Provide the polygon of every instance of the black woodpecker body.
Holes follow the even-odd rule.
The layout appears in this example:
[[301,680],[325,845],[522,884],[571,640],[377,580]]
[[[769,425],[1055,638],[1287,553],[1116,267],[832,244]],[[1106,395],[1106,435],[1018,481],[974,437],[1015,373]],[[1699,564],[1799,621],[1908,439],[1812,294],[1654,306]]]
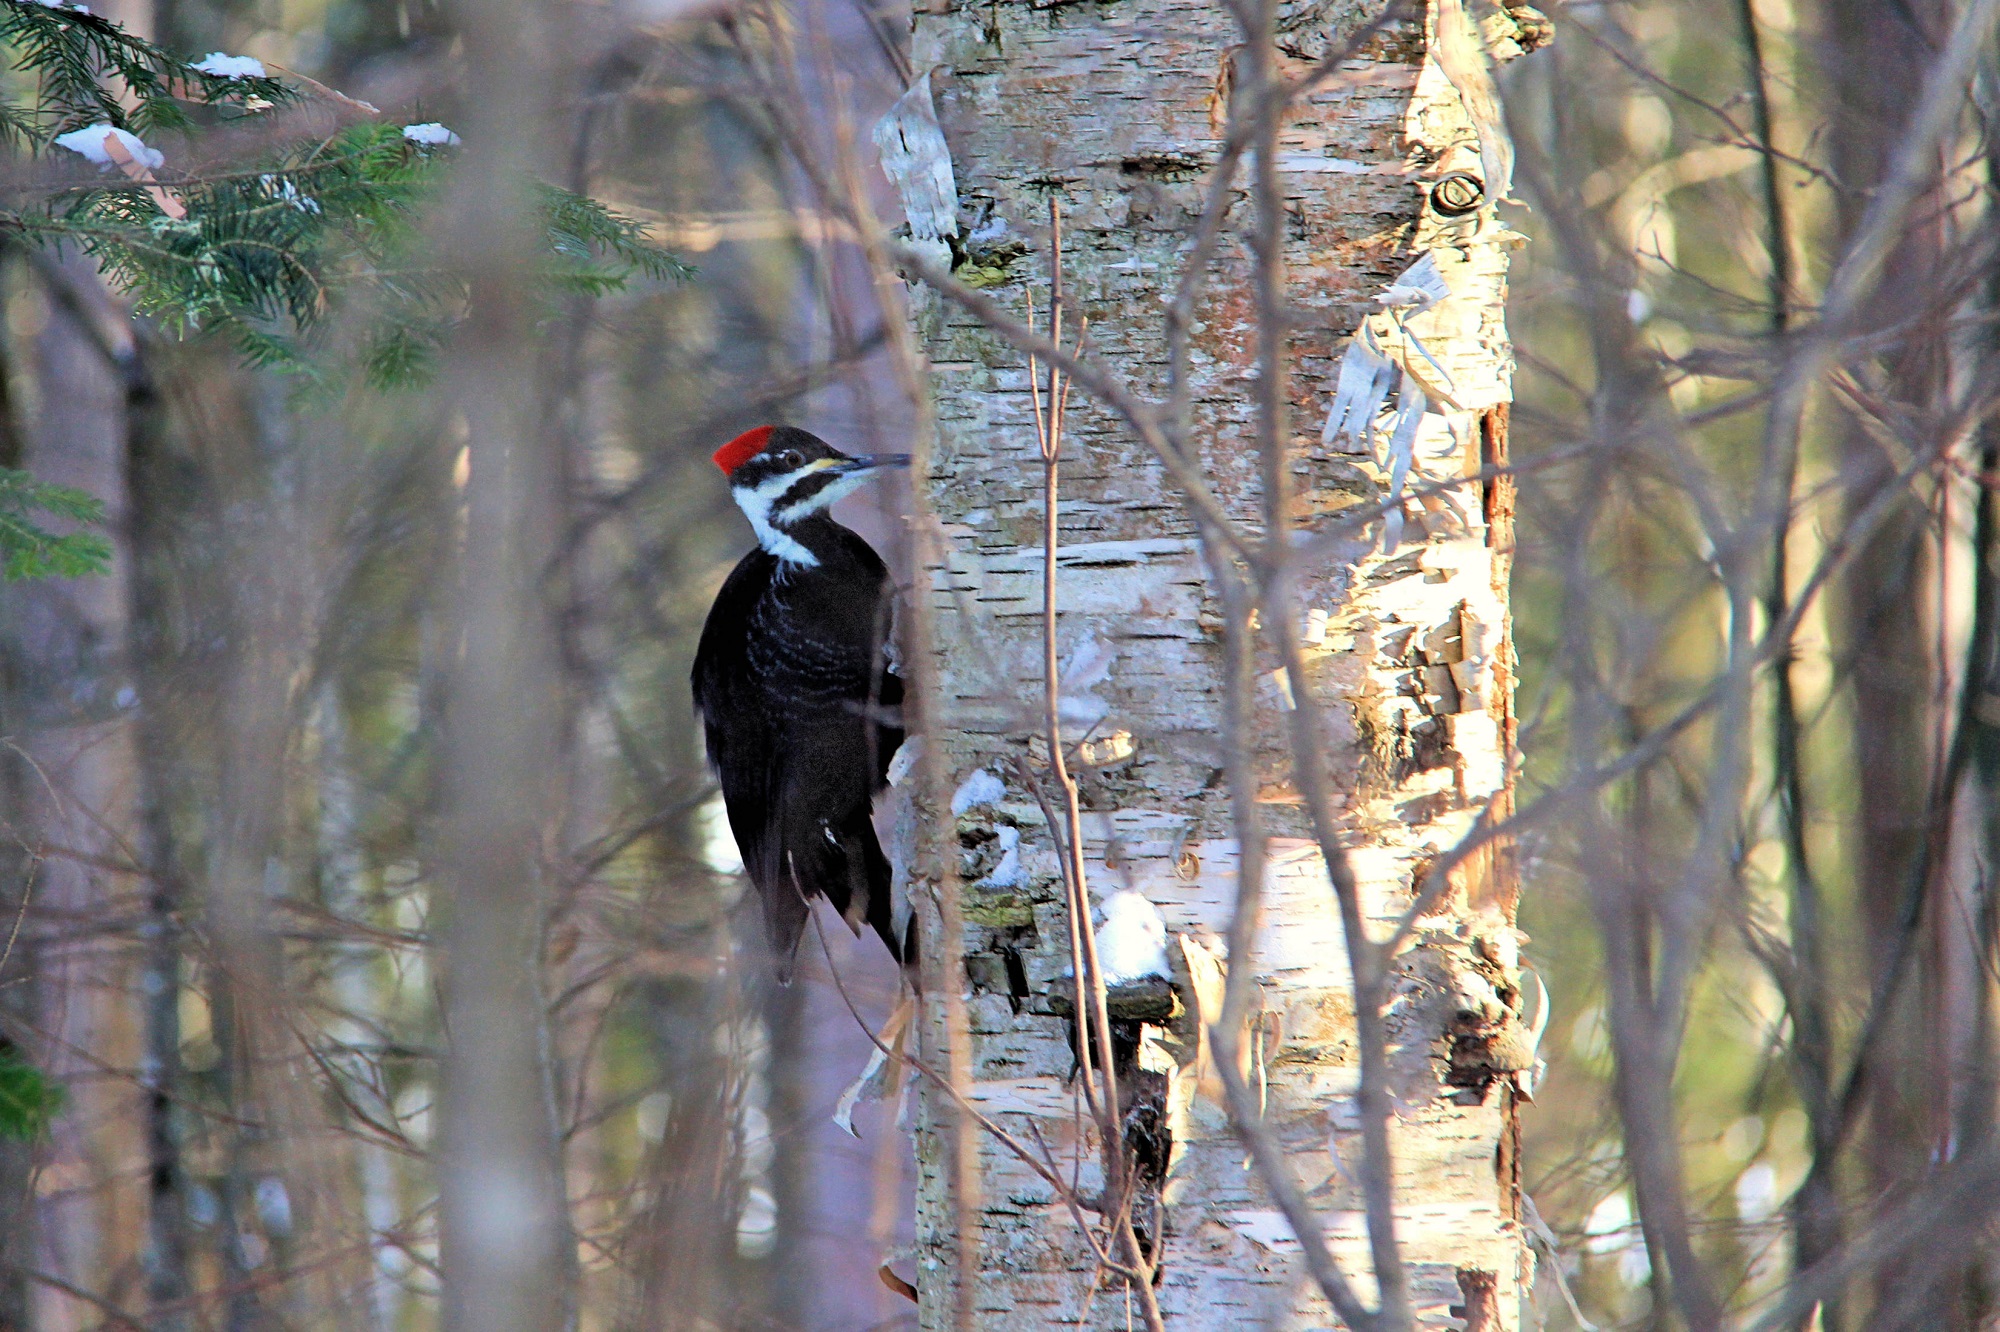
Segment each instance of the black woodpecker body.
[[761,902],[781,976],[788,979],[812,898],[823,894],[856,932],[866,920],[900,961],[906,958],[907,931],[899,931],[891,901],[891,872],[869,817],[874,796],[886,786],[888,764],[904,737],[900,722],[903,684],[886,663],[894,594],[883,561],[861,537],[832,519],[828,508],[880,467],[907,464],[906,456],[849,457],[808,432],[790,427],[764,427],[741,435],[714,454],[759,541],[728,577],[707,618],[693,665],[692,689],[735,839]]

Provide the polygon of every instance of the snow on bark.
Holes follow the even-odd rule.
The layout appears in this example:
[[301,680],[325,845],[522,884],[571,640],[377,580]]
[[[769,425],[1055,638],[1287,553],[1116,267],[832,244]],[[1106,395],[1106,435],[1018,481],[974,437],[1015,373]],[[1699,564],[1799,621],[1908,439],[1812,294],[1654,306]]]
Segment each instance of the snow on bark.
[[1145,896],[1132,888],[1113,893],[1104,904],[1104,921],[1096,932],[1097,950],[1106,985],[1115,986],[1152,977],[1170,978],[1171,972],[1166,950],[1168,930],[1159,909]]
[[[1324,742],[1371,927],[1384,938],[1430,867],[1486,813],[1511,810],[1512,674],[1506,587],[1512,489],[1491,481],[1426,499],[1423,488],[1504,460],[1511,367],[1503,305],[1510,233],[1484,196],[1484,175],[1506,150],[1486,143],[1448,71],[1433,54],[1440,17],[1508,56],[1540,40],[1539,15],[1486,1],[1390,29],[1294,110],[1279,146],[1288,210],[1297,494],[1305,527],[1383,503],[1392,490],[1387,417],[1364,423],[1371,452],[1317,432],[1332,407],[1349,339],[1417,260],[1442,299],[1404,301],[1395,321],[1423,345],[1449,394],[1404,391],[1430,408],[1414,418],[1401,548],[1380,554],[1381,523],[1345,544],[1302,585],[1308,678],[1265,691],[1260,777],[1274,838],[1256,966],[1265,1006],[1248,1043],[1267,1106],[1346,1269],[1372,1295],[1359,1191],[1353,1002],[1338,916],[1303,805],[1285,770],[1279,694],[1308,689],[1332,722]],[[1332,1325],[1333,1317],[1296,1268],[1297,1243],[1244,1160],[1207,1059],[1199,1018],[1212,1013],[1237,872],[1220,767],[1221,624],[1193,527],[1158,463],[1102,409],[1076,395],[1065,456],[1057,578],[1064,657],[1109,663],[1099,678],[1063,684],[1103,707],[1079,746],[1087,864],[1098,903],[1122,890],[1144,894],[1170,929],[1171,996],[1113,994],[1136,1041],[1132,1094],[1158,1098],[1166,1255],[1158,1295],[1170,1325]],[[1089,351],[1157,401],[1166,397],[1162,312],[1220,142],[1234,29],[1223,4],[1122,0],[1093,6],[979,5],[917,16],[913,67],[931,71],[970,265],[988,292],[1018,314],[1046,304],[1046,196],[1062,199],[1068,290],[1089,317]],[[1002,774],[1007,790],[958,810],[976,1103],[1006,1126],[1032,1124],[1088,1195],[1102,1184],[1071,1082],[1069,949],[1056,851],[1018,765],[1047,762],[1023,736],[1039,679],[1041,469],[1024,361],[959,309],[913,288],[941,423],[931,495],[950,547],[931,581],[953,777]],[[1476,1287],[1491,1327],[1514,1329],[1527,1259],[1515,1214],[1511,1077],[1523,1047],[1511,856],[1499,845],[1466,859],[1400,959],[1391,1020],[1396,1198],[1421,1326],[1456,1326],[1447,1311]],[[985,1144],[979,1327],[1126,1326],[1124,1293],[1093,1278],[1093,1259],[1052,1190],[998,1144]],[[1256,524],[1255,335],[1247,202],[1237,203],[1195,331],[1192,398],[1204,472],[1234,518]],[[920,1283],[926,1328],[948,1326],[954,1233],[929,1099],[920,1116]],[[1284,4],[1280,47],[1302,67],[1362,22],[1372,5]]]

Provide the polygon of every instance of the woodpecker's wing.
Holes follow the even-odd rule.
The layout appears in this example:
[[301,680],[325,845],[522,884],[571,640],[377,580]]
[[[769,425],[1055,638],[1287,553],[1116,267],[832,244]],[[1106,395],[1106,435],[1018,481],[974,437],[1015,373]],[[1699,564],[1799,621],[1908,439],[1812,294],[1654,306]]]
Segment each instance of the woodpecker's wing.
[[785,973],[806,919],[806,905],[784,870],[785,846],[780,831],[785,749],[779,715],[773,713],[749,666],[744,629],[773,576],[774,562],[761,551],[753,551],[737,564],[715,600],[699,642],[692,670],[693,697],[703,722],[708,757],[719,781],[730,826],[748,875],[758,891],[765,912],[768,936]]
[[889,918],[890,871],[868,819],[873,794],[884,786],[887,766],[901,740],[902,683],[882,665],[888,583],[880,561],[859,538],[840,529],[852,546],[824,548],[825,564],[809,570],[785,569],[762,549],[748,554],[722,587],[704,630],[693,672],[694,691],[734,835],[763,902],[771,944],[785,972],[806,922],[808,900],[822,894],[854,925],[866,918],[899,956],[902,951]]
[[766,600],[765,631],[754,635],[750,662],[774,712],[781,716],[782,738],[776,812],[784,853],[780,890],[790,899],[825,896],[853,929],[868,921],[896,956],[903,952],[890,918],[891,870],[869,819],[874,795],[885,785],[887,767],[901,741],[902,682],[885,668],[882,649],[888,621],[889,582],[877,556],[859,539],[842,530],[844,550],[829,543],[819,547],[825,562],[818,570],[777,575]]

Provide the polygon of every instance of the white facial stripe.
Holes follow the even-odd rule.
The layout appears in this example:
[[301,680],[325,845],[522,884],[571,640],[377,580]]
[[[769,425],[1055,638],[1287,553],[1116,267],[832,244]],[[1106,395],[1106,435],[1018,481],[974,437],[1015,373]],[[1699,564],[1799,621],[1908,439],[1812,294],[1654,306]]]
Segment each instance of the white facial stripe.
[[838,474],[815,493],[795,503],[778,508],[778,502],[804,477],[843,466],[842,460],[820,458],[795,471],[773,476],[753,488],[734,488],[732,494],[752,525],[761,546],[782,562],[815,568],[820,562],[805,545],[778,528],[780,523],[788,527],[824,510],[854,491],[870,477],[867,470]]
[[824,511],[840,499],[854,491],[870,477],[868,471],[857,471],[840,476],[826,484],[814,494],[782,509],[775,516],[781,521],[790,525],[818,512]]
[[[820,562],[804,545],[776,528],[772,523],[772,507],[798,478],[799,473],[787,473],[769,478],[755,488],[733,488],[731,492],[753,528],[762,548],[782,562],[814,567]],[[821,470],[833,460],[819,460],[806,470]]]

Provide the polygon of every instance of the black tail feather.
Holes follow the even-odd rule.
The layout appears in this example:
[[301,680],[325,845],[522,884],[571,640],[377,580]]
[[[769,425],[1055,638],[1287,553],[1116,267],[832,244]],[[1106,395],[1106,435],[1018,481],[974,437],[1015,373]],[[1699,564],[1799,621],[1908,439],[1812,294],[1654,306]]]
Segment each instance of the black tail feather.
[[865,808],[839,826],[820,825],[792,839],[789,858],[797,891],[789,898],[799,909],[798,925],[790,935],[780,935],[777,911],[769,914],[774,940],[792,940],[804,923],[804,901],[821,893],[857,934],[864,923],[873,928],[898,962],[908,966],[913,958],[913,934],[905,939],[895,928],[892,898],[892,869]]

